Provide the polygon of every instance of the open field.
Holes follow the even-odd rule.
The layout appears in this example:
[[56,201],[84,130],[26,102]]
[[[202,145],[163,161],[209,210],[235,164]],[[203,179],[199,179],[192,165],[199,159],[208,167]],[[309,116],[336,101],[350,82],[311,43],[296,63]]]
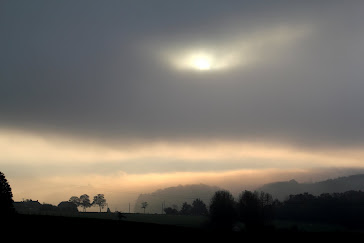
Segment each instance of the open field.
[[147,237],[151,237],[156,235],[165,236],[170,234],[175,235],[189,235],[204,234],[206,230],[195,228],[172,225],[135,222],[120,220],[116,220],[88,217],[83,216],[81,217],[68,217],[62,216],[18,214],[11,218],[2,229],[9,230],[12,232],[16,233],[15,237],[26,237],[26,239],[37,239],[44,238],[55,240],[55,236],[58,240],[60,237],[68,240],[77,238],[84,239],[93,239],[98,238],[114,240],[121,240],[125,238],[130,238],[131,236],[135,239]]
[[[167,225],[174,225],[188,227],[199,228],[204,226],[209,218],[202,216],[190,216],[182,215],[148,214],[144,214],[132,213],[128,214],[123,214],[126,218],[123,219],[123,221],[140,222],[147,223],[151,223]],[[80,213],[79,215],[83,217],[99,218],[104,219],[118,219],[115,213],[110,214],[96,213]]]
[[[124,213],[125,218],[119,220],[116,213],[81,212],[78,213],[66,214],[61,215],[48,213],[41,216],[60,216],[66,218],[74,218],[96,220],[108,220],[135,223],[141,223],[171,226],[183,227],[197,229],[207,229],[208,219],[209,218],[202,216],[170,215],[154,214]],[[315,223],[295,221],[285,220],[276,220],[273,222],[274,228],[278,231],[286,231],[309,232],[364,232],[360,229],[350,229],[341,225],[322,223]]]
[[[207,222],[208,218],[203,216],[192,216],[180,215],[150,214],[128,213],[122,213],[125,217],[121,221],[132,222],[151,223],[155,224],[170,225],[180,226],[184,227],[201,228],[205,227]],[[107,213],[89,212],[69,213],[48,212],[40,214],[46,216],[55,216],[72,217],[83,218],[111,220],[119,220],[119,219],[116,213]]]

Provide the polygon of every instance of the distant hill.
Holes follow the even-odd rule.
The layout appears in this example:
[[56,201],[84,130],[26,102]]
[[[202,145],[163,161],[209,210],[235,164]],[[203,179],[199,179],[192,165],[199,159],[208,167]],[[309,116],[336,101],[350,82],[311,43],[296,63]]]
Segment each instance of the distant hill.
[[142,213],[144,211],[141,207],[142,202],[147,202],[148,206],[146,209],[146,213],[162,213],[162,204],[164,203],[165,207],[173,207],[177,206],[177,209],[180,210],[183,203],[186,202],[190,204],[197,198],[199,198],[204,201],[206,205],[209,205],[211,197],[217,191],[221,188],[200,184],[194,184],[192,185],[181,185],[158,190],[152,193],[148,194],[143,194],[139,195],[134,208],[134,212],[138,213]]
[[302,193],[307,192],[314,195],[318,195],[324,193],[328,193],[343,192],[351,190],[364,190],[364,174],[355,175],[344,177],[340,177],[336,179],[331,179],[314,183],[298,183],[297,181],[293,180],[282,182],[269,183],[257,189],[259,191],[263,191],[272,194],[275,199],[283,200],[287,197],[292,194],[298,194]]

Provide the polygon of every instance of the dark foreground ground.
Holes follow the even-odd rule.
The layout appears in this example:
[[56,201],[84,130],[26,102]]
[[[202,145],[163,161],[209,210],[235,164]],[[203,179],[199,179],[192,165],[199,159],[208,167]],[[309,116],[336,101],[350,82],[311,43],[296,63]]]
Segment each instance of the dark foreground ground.
[[19,214],[10,219],[8,226],[14,229],[39,232],[40,231],[57,231],[57,232],[61,231],[65,233],[72,232],[79,232],[83,230],[92,231],[89,233],[100,234],[100,230],[105,230],[109,232],[127,233],[136,232],[150,233],[161,232],[182,233],[180,232],[189,233],[193,233],[204,232],[204,230],[200,229],[170,225],[166,225],[138,222],[133,222],[121,220],[100,219],[94,218],[71,217],[40,215],[33,215]]
[[193,236],[198,235],[207,235],[206,230],[187,227],[138,222],[134,222],[119,220],[73,217],[38,215],[31,215],[19,214],[6,221],[0,229],[0,236],[6,232],[12,235],[16,238],[18,237],[29,240],[34,240],[47,238],[51,241],[65,239],[70,242],[75,242],[75,239],[91,240],[92,239],[103,239],[103,241],[129,242],[128,238],[138,239],[141,238],[153,238],[157,236],[163,237],[169,235],[180,236],[180,237],[189,235]]
[[0,229],[1,236],[8,234],[12,235],[16,241],[16,239],[51,241],[64,241],[73,242],[81,240],[93,240],[102,239],[102,241],[130,242],[130,239],[134,240],[141,239],[166,239],[170,242],[178,242],[184,240],[189,240],[196,241],[201,238],[206,242],[210,241],[215,243],[218,239],[224,241],[232,239],[237,242],[245,241],[252,238],[255,241],[265,238],[272,240],[289,241],[290,243],[292,239],[322,239],[323,236],[325,240],[353,240],[364,239],[364,233],[356,232],[305,233],[286,230],[282,231],[238,233],[234,232],[221,232],[206,228],[198,228],[170,225],[105,219],[55,216],[39,215],[25,215],[19,214],[6,221]]

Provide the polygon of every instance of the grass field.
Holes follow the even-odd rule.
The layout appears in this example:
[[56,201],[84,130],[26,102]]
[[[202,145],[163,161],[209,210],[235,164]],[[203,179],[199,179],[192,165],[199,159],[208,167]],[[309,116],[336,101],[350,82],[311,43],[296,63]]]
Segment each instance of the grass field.
[[181,226],[197,228],[202,227],[206,224],[208,218],[203,216],[195,216],[175,215],[171,215],[151,214],[125,214],[126,218],[125,220],[127,221],[140,222],[151,223],[164,224]]
[[[42,215],[47,216],[59,216],[84,219],[97,220],[109,220],[117,222],[134,223],[141,223],[171,226],[184,227],[198,230],[207,228],[208,218],[203,216],[168,215],[154,214],[124,213],[125,218],[120,221],[116,213],[81,212],[78,213],[66,214],[59,215],[59,213],[55,214],[49,213]],[[322,223],[315,223],[284,220],[275,220],[273,223],[274,227],[277,231],[308,232],[364,232],[360,229],[350,229],[341,225]]]
[[[204,227],[208,218],[203,216],[192,216],[178,215],[150,214],[127,213],[123,214],[126,218],[123,219],[123,221],[150,223],[167,225],[171,225],[182,226],[186,227],[199,228]],[[87,212],[85,213],[81,213],[77,214],[77,217],[93,218],[104,219],[109,219],[118,220],[116,213],[101,213]]]

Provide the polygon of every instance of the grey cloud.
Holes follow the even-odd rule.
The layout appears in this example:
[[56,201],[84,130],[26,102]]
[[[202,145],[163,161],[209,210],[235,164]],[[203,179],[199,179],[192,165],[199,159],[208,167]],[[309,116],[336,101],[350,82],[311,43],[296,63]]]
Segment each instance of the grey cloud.
[[[362,104],[364,85],[362,80],[364,61],[363,54],[364,35],[361,30],[363,2],[359,1],[344,3],[337,1],[275,1],[271,3],[260,1],[233,2],[209,1],[174,2],[168,1],[123,1],[102,3],[95,1],[78,2],[70,1],[54,2],[42,1],[15,3],[9,1],[4,3],[0,16],[0,31],[3,37],[0,41],[0,113],[2,126],[13,126],[24,129],[38,129],[110,139],[127,138],[166,139],[184,138],[207,139],[211,138],[234,139],[264,139],[279,140],[308,145],[362,145],[364,140]],[[248,34],[260,29],[268,29],[275,26],[307,24],[316,28],[306,40],[262,53],[258,64],[247,69],[241,68],[230,72],[201,74],[175,72],[143,50],[146,43],[157,43],[161,46],[186,45],[193,43],[221,44],[237,31]]]

